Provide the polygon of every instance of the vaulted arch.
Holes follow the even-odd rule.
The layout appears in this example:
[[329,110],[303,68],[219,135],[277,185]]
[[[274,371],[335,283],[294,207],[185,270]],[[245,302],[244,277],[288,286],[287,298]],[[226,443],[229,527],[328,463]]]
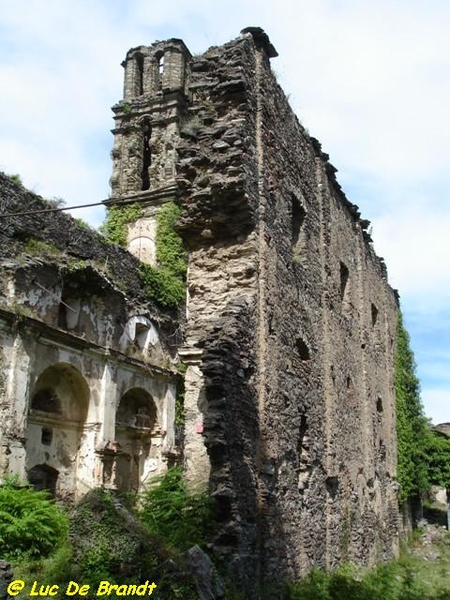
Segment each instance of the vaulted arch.
[[39,375],[31,392],[26,433],[26,464],[29,481],[38,489],[48,488],[52,493],[56,493],[61,489],[69,489],[76,490],[78,465],[83,433],[88,412],[90,392],[87,383],[79,370],[69,363],[58,363],[48,367]]

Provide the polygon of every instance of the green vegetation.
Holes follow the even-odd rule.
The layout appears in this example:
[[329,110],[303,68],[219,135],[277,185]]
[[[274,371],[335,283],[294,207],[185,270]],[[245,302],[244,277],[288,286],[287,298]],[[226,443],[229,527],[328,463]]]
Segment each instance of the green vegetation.
[[[139,496],[128,494],[127,500],[103,489],[92,490],[75,507],[70,518],[70,541],[68,535],[67,516],[42,492],[37,492],[10,479],[0,487],[0,542],[4,557],[12,560],[16,578],[32,581],[38,579],[41,584],[60,584],[59,597],[64,597],[65,585],[71,580],[90,584],[95,588],[102,579],[118,584],[137,583],[153,578],[157,583],[161,597],[189,600],[198,598],[193,574],[186,572],[179,554],[196,543],[204,547],[211,534],[212,516],[210,502],[207,493],[188,493],[183,482],[181,468],[168,470],[151,490]],[[303,581],[288,586],[282,595],[264,590],[267,598],[293,600],[442,600],[450,598],[450,535],[438,527],[429,527],[415,536],[412,547],[399,560],[367,570],[350,565],[343,566],[333,574],[314,569]],[[226,598],[238,598],[234,593],[228,592]],[[18,597],[28,597],[25,592]]]
[[24,246],[25,253],[33,255],[53,256],[61,253],[61,251],[56,245],[34,238],[29,238]]
[[146,294],[154,298],[163,306],[170,308],[176,308],[185,298],[185,280],[187,265],[186,254],[181,237],[175,232],[174,225],[180,214],[180,209],[174,202],[168,202],[158,211],[157,218],[156,241],[156,249],[157,267],[141,263],[139,274]]
[[179,219],[181,212],[179,207],[173,202],[168,202],[162,206],[157,215],[156,247],[157,257],[157,261],[160,268],[179,278],[185,278],[187,268],[186,259],[186,254],[181,237],[175,232],[174,228],[175,222]]
[[90,226],[86,221],[81,218],[75,218],[75,220],[79,227],[89,231],[95,231],[95,229]]
[[185,294],[185,287],[184,282],[180,279],[167,272],[143,263],[139,266],[139,275],[146,294],[154,299],[163,306],[170,308],[175,308],[184,300]]
[[124,507],[121,501],[104,489],[95,489],[86,494],[75,508],[71,518],[71,533],[73,540],[73,562],[79,578],[88,583],[95,584],[104,579],[120,584],[133,582],[137,575],[149,571],[155,567],[158,560],[164,559],[163,543],[153,538],[149,534],[132,515],[132,511]]
[[[157,214],[156,241],[156,251],[157,267],[141,263],[139,270],[140,278],[146,294],[154,299],[163,306],[169,308],[175,308],[185,299],[185,281],[187,265],[186,254],[182,240],[179,235],[175,232],[174,225],[180,214],[180,208],[173,202],[168,202],[161,207]],[[127,225],[142,216],[142,210],[138,204],[114,205],[108,208],[107,218],[100,230],[109,242],[125,246],[127,241]]]
[[445,435],[431,430],[427,440],[426,452],[428,465],[428,476],[431,484],[450,490],[450,438]]
[[359,573],[356,569],[348,565],[333,573],[326,573],[315,569],[299,584],[293,585],[288,588],[286,599],[293,600],[432,600],[449,598],[445,595],[435,594],[430,595],[426,593],[425,588],[414,573],[414,560],[405,559],[388,565],[382,565],[364,574]]
[[68,529],[68,519],[49,497],[48,493],[43,491],[37,492],[27,485],[18,483],[17,479],[9,478],[0,486],[0,546],[3,558],[9,558],[21,556],[47,556],[66,539]]
[[187,366],[184,362],[179,362],[177,366],[179,372],[182,377],[178,380],[176,392],[175,405],[175,425],[179,427],[184,427],[185,421],[185,408],[184,404],[185,398],[185,374],[187,370]]
[[23,183],[20,175],[18,174],[9,174],[8,177],[17,185],[23,187]]
[[[72,580],[95,587],[102,579],[120,585],[143,582],[153,577],[157,582],[159,591],[169,598],[196,599],[194,578],[184,571],[183,564],[176,555],[195,544],[206,545],[212,521],[209,497],[206,493],[187,494],[180,468],[170,470],[156,481],[153,489],[141,495],[131,494],[119,495],[101,488],[89,491],[71,511],[69,536],[69,520],[57,505],[43,492],[36,492],[28,486],[21,486],[13,479],[0,486],[0,543],[2,557],[12,560],[16,577],[31,581],[38,578],[41,584],[57,584],[61,586],[59,597],[64,597],[65,584]],[[170,558],[174,569],[158,569]]]
[[450,596],[450,582],[448,575],[450,564],[450,535],[439,527],[429,527],[428,530],[419,531],[411,540],[400,559],[376,567],[370,570],[365,570],[349,564],[342,566],[336,573],[327,573],[315,569],[300,583],[289,586],[284,600],[448,600]]
[[137,220],[142,214],[142,208],[136,203],[123,205],[112,205],[108,207],[106,220],[105,221],[100,228],[100,231],[109,242],[125,247],[127,242],[127,225]]
[[400,310],[398,316],[397,340],[394,381],[396,397],[397,425],[398,451],[398,470],[397,477],[401,487],[399,495],[400,503],[404,503],[416,497],[420,497],[429,487],[426,452],[429,436],[429,427],[423,411],[420,395],[419,381],[415,373],[416,367],[413,353],[410,347],[408,334],[404,327]]
[[188,492],[183,477],[181,467],[174,467],[157,480],[157,485],[142,495],[140,516],[143,522],[154,535],[164,540],[167,546],[175,551],[181,552],[196,544],[203,548],[211,532],[212,518],[212,508],[207,492]]
[[66,206],[66,201],[63,197],[56,196],[49,199],[44,199],[44,200],[50,208],[57,209]]

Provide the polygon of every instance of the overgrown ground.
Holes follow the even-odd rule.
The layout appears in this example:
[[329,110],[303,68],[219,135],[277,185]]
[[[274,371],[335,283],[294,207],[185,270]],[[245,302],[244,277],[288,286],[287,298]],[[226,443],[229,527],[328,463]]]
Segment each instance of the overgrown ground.
[[409,560],[412,567],[417,578],[423,585],[426,593],[433,599],[437,593],[445,593],[442,598],[450,598],[450,534],[444,527],[437,525],[428,525],[420,531],[413,543],[409,555]]
[[[127,584],[142,584],[147,580],[158,582],[152,597],[189,600],[207,599],[246,600],[243,596],[232,592],[233,582],[223,578],[223,586],[217,581],[217,571],[210,567],[210,575],[200,574],[197,567],[189,562],[186,550],[197,544],[207,550],[214,518],[209,500],[206,494],[187,494],[181,470],[177,468],[168,472],[153,489],[139,497],[132,495],[121,497],[101,489],[92,490],[69,512],[58,507],[43,494],[36,492],[12,479],[0,486],[0,557],[12,560],[15,579],[22,579],[27,585],[17,598],[29,598],[33,581],[38,580],[40,585],[59,585],[59,594],[54,598],[63,598],[69,581],[90,585],[94,595],[100,581],[105,580],[123,587],[122,595]],[[315,570],[303,581],[276,591],[265,589],[263,598],[270,600],[450,600],[450,535],[442,524],[445,513],[428,510],[428,518],[437,519],[438,524],[428,524],[415,533],[399,560],[365,571],[347,564],[333,575]],[[200,595],[198,590],[206,585],[209,595]],[[225,597],[218,591],[226,589]]]
[[285,598],[291,600],[450,600],[450,535],[442,525],[428,524],[414,533],[407,547],[405,546],[399,560],[366,572],[348,565],[333,575],[325,574],[319,571],[313,572],[304,582],[290,587]]

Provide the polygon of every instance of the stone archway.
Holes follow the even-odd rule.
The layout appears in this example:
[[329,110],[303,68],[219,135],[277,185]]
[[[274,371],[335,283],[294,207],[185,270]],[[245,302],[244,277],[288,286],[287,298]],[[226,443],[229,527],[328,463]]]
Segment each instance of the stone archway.
[[57,470],[45,464],[40,465],[36,465],[28,471],[28,478],[29,482],[37,491],[44,490],[49,491],[52,495],[56,495],[56,490],[59,473]]
[[68,363],[57,363],[44,370],[37,379],[30,400],[26,433],[26,466],[30,482],[37,487],[49,489],[53,493],[64,495],[73,493],[77,488],[77,476],[82,436],[88,410],[90,393],[86,382],[80,372],[73,366]]
[[115,479],[115,484],[118,489],[129,491],[137,491],[143,487],[148,477],[156,472],[159,460],[160,447],[156,447],[152,442],[156,436],[160,435],[160,430],[158,422],[156,405],[151,395],[142,388],[130,388],[120,399],[116,414],[116,431],[115,438],[118,445],[118,451],[116,456]]

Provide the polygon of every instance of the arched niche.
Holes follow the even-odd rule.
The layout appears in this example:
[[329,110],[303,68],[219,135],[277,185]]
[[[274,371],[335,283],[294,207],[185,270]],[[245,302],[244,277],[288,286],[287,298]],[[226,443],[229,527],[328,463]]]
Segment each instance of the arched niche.
[[81,442],[88,411],[90,393],[89,388],[83,376],[74,366],[68,363],[57,363],[45,369],[38,377],[30,396],[26,436],[26,463],[29,480],[36,487],[49,489],[53,493],[72,493],[76,490]]
[[152,397],[147,391],[142,388],[132,388],[123,395],[120,400],[116,415],[116,426],[120,428],[125,428],[131,430],[141,430],[144,434],[150,432],[155,426],[157,419],[157,410],[156,405]]
[[75,367],[69,363],[57,363],[44,370],[37,379],[31,398],[30,407],[30,415],[36,411],[45,412],[64,420],[81,423],[86,420],[90,391],[85,379]]
[[35,465],[35,466],[28,470],[28,477],[29,483],[33,486],[36,491],[47,490],[53,495],[56,495],[57,484],[59,472],[55,468],[51,467],[46,464]]
[[119,342],[120,350],[125,351],[130,345],[145,352],[148,352],[150,345],[154,348],[160,344],[159,335],[157,329],[147,317],[137,315],[130,318],[125,325],[124,330]]
[[156,472],[160,457],[160,446],[155,446],[152,441],[161,435],[158,420],[158,412],[153,397],[147,391],[142,388],[135,387],[128,390],[121,396],[116,413],[116,431],[115,438],[118,445],[115,472],[115,486],[119,489],[129,491],[137,491],[143,487],[147,478]]

